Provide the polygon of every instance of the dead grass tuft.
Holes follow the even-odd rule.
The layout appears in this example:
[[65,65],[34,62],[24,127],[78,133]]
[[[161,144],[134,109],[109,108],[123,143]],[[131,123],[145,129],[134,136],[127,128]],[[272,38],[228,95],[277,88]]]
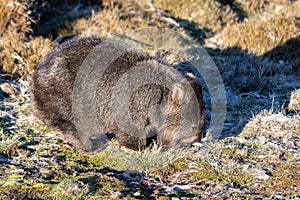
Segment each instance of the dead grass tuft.
[[31,31],[30,24],[31,24],[31,20],[29,16],[32,13],[29,9],[29,5],[28,5],[26,0],[14,1],[8,0],[4,0],[0,2],[0,37],[4,35],[4,34],[8,34],[17,33],[22,35]]
[[38,65],[48,54],[56,45],[55,43],[51,42],[51,40],[40,37],[34,38],[28,38],[28,33],[32,32],[31,27],[31,23],[33,20],[29,17],[32,12],[30,9],[31,7],[30,1],[23,0],[17,1],[4,0],[0,2],[0,13],[1,11],[0,20],[0,66],[4,72],[22,77],[27,80],[33,73],[35,69]]
[[238,47],[245,50],[255,53],[258,55],[262,55],[270,51],[279,45],[284,43],[293,38],[300,37],[299,19],[295,16],[287,16],[283,13],[279,15],[266,21],[256,22],[247,22],[229,27],[225,28],[222,34],[222,46],[226,48],[231,47]]
[[3,49],[0,52],[0,64],[5,72],[16,75],[20,76],[28,80],[38,65],[50,52],[57,44],[53,42],[49,39],[46,39],[42,37],[33,38],[28,41],[23,37],[19,38],[19,34],[15,33],[11,33],[4,36],[0,39],[0,49]]
[[110,3],[112,4],[106,7],[102,10],[98,12],[92,11],[92,14],[90,18],[83,17],[78,19],[73,22],[69,21],[65,23],[65,28],[63,28],[58,31],[58,35],[63,36],[71,34],[77,34],[81,37],[110,37],[116,33],[120,34],[126,31],[135,29],[139,28],[150,27],[168,27],[168,25],[159,19],[158,15],[154,12],[148,10],[141,5],[131,1],[124,3],[122,1],[117,4]]
[[282,113],[274,113],[265,111],[259,114],[246,125],[242,132],[239,136],[243,142],[252,147],[252,151],[256,154],[256,158],[262,159],[266,162],[279,162],[283,160],[290,162],[298,160],[300,153],[300,144],[298,140],[300,133],[300,116],[296,114],[292,116],[286,116]]
[[182,20],[186,20],[189,22],[193,22],[197,24],[200,28],[208,31],[209,32],[217,33],[221,31],[225,27],[234,24],[238,22],[238,17],[236,13],[232,11],[231,7],[228,5],[223,5],[217,1],[211,0],[204,0],[206,1],[198,0],[180,0],[175,2],[171,0],[155,0],[154,5],[159,8],[170,11],[172,15]]
[[273,12],[275,12],[280,9],[292,3],[292,1],[290,0],[238,0],[234,2],[237,3],[239,3],[241,6],[245,11],[246,12],[251,15],[256,15],[266,11],[268,11],[268,13]]
[[291,95],[290,100],[288,107],[288,110],[291,111],[295,111],[293,112],[300,111],[300,89],[293,91]]

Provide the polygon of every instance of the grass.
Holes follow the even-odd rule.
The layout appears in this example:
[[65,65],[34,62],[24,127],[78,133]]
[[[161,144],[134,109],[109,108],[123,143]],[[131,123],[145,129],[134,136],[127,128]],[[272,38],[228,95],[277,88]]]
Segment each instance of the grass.
[[289,111],[293,111],[296,112],[300,110],[300,90],[296,90],[294,91],[293,91],[291,95],[289,104],[288,105],[288,109]]
[[211,36],[216,33],[220,32],[224,27],[232,25],[238,22],[238,17],[235,12],[232,11],[228,5],[223,5],[216,1],[211,0],[203,1],[197,0],[193,0],[185,1],[181,0],[174,3],[171,1],[167,1],[155,0],[153,5],[160,9],[164,9],[170,11],[172,16],[176,17],[180,20],[185,20],[190,23],[195,24],[201,29],[206,31],[207,36]]
[[1,48],[0,56],[1,60],[0,65],[3,66],[3,71],[15,75],[23,77],[25,80],[29,80],[31,76],[37,67],[45,58],[58,44],[54,42],[47,38],[38,37],[28,40],[19,36],[18,34],[14,33],[10,33],[0,38],[0,50]]
[[257,55],[262,55],[270,51],[277,46],[288,41],[290,39],[299,37],[299,28],[298,24],[299,22],[297,16],[288,16],[284,13],[280,13],[274,17],[267,20],[262,21],[258,22],[246,22],[238,24],[225,28],[222,33],[223,45],[225,47],[237,47],[244,50],[254,53]]

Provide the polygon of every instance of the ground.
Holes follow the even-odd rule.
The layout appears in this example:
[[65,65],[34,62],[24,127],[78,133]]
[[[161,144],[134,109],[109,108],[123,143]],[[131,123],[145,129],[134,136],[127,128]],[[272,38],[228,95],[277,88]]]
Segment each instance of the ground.
[[[300,39],[300,2],[287,0],[257,1],[240,0],[224,1],[211,0],[199,1],[195,0],[161,1],[114,1],[104,0],[100,3],[94,0],[84,4],[74,0],[65,2],[50,0],[43,4],[39,1],[32,2],[23,0],[12,3],[7,0],[0,2],[0,11],[7,14],[0,17],[0,38],[0,185],[0,199],[129,199],[197,199],[202,198],[225,199],[272,199],[300,199],[300,53],[299,49]],[[221,139],[211,141],[206,137],[191,148],[165,151],[155,146],[144,151],[130,151],[113,143],[105,150],[95,155],[81,153],[71,146],[62,142],[61,133],[46,126],[33,116],[30,106],[30,94],[29,90],[30,78],[39,64],[58,44],[70,37],[111,37],[122,34],[130,29],[156,27],[174,30],[186,35],[199,45],[204,47],[218,67],[225,86],[227,98],[227,112]],[[209,105],[210,97],[204,86],[205,111],[208,123],[211,110]]]

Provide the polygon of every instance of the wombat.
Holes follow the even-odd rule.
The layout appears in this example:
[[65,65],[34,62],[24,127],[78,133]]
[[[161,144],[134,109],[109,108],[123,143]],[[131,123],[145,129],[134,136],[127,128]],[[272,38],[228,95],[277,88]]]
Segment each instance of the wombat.
[[[31,103],[34,114],[47,125],[58,129],[63,133],[65,142],[70,143],[80,150],[89,153],[96,153],[106,145],[106,139],[114,139],[122,146],[135,150],[150,146],[154,139],[158,145],[167,146],[174,146],[182,144],[191,144],[201,138],[204,125],[204,116],[201,85],[198,79],[194,75],[180,71],[180,67],[169,65],[141,51],[116,42],[112,40],[96,38],[71,39],[62,44],[50,54],[38,68],[32,78],[31,87],[32,99]],[[105,67],[99,64],[108,63]],[[121,55],[117,53],[121,49]]]

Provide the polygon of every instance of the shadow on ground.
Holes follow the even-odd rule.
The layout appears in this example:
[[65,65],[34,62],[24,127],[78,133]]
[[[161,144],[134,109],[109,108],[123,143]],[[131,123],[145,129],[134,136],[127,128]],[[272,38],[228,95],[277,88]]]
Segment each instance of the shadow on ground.
[[300,87],[300,61],[299,63],[300,53],[299,47],[300,43],[300,38],[298,37],[290,40],[285,43],[274,48],[270,51],[261,56],[242,50],[237,47],[223,49],[221,50],[217,49],[205,48],[212,57],[220,71],[225,85],[227,96],[227,116],[224,128],[223,137],[238,135],[250,118],[264,110],[269,110],[276,112],[286,108],[289,102],[290,96],[292,91]]

